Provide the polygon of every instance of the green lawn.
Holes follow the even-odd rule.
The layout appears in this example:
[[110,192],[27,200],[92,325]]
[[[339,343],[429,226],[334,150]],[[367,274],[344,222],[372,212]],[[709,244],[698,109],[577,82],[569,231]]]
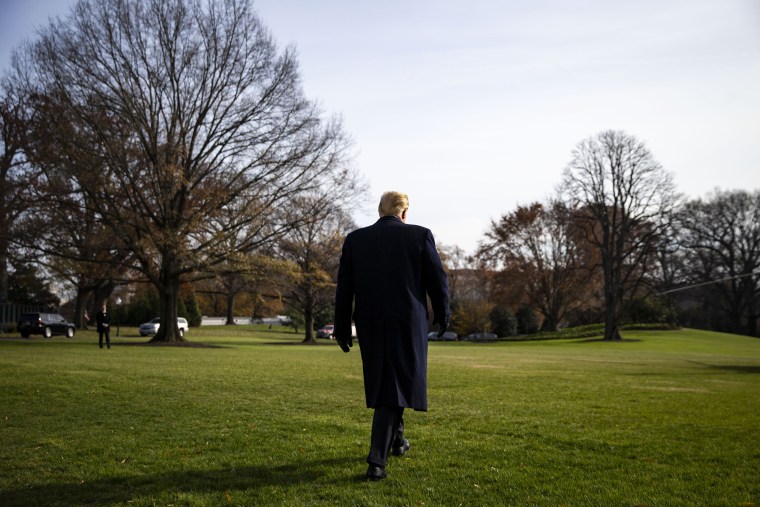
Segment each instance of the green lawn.
[[[388,463],[388,480],[374,484],[363,480],[372,412],[364,407],[359,350],[344,355],[336,345],[301,346],[298,335],[240,326],[191,329],[187,338],[219,347],[205,348],[140,346],[141,337],[115,338],[112,350],[99,350],[94,332],[84,332],[69,340],[64,337],[20,339],[0,334],[0,505],[248,506],[253,505],[426,505],[676,506],[689,505],[760,506],[760,339],[690,330],[624,332],[625,343],[578,340],[507,343],[431,343],[429,363],[429,412],[405,415],[411,452]],[[122,328],[122,334],[135,335],[135,329]]]

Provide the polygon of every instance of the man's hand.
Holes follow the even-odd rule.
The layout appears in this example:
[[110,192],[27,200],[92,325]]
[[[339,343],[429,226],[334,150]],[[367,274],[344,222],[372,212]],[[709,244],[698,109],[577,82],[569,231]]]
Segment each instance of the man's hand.
[[346,341],[336,338],[336,340],[338,343],[341,349],[346,353],[348,353],[353,344],[353,340],[350,336]]
[[437,337],[441,339],[448,328],[449,324],[449,323],[445,321],[440,324],[440,328]]

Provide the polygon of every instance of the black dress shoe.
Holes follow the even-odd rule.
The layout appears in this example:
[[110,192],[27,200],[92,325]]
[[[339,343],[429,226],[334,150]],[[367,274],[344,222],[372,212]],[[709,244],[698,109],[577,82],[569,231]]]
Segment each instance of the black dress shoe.
[[367,470],[366,475],[368,479],[374,481],[378,481],[386,478],[387,475],[385,469],[382,467],[370,465]]
[[395,456],[403,456],[410,448],[410,444],[409,440],[405,439],[403,439],[401,445],[399,446],[395,446],[391,449],[391,453]]

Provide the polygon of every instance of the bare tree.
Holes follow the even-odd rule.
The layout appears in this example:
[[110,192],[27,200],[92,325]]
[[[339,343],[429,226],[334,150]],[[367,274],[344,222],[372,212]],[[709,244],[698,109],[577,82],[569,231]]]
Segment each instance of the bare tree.
[[[481,244],[478,255],[483,259],[490,259],[494,265],[513,274],[509,278],[517,291],[527,296],[526,303],[540,312],[543,317],[542,330],[555,331],[568,312],[582,305],[588,298],[586,293],[592,279],[586,266],[588,262],[583,239],[572,218],[572,212],[564,203],[555,200],[547,204],[535,203],[528,206],[518,206],[514,212],[501,217],[498,222],[492,221],[490,230],[486,232],[486,241]],[[518,305],[522,302],[515,300]]]
[[95,313],[125,275],[129,258],[127,253],[116,248],[120,244],[112,242],[111,233],[99,220],[92,207],[81,201],[88,197],[77,190],[76,182],[64,176],[57,166],[49,167],[48,162],[56,158],[41,156],[38,149],[41,145],[48,147],[47,143],[35,143],[34,139],[40,136],[36,126],[46,121],[29,121],[29,134],[25,149],[31,160],[40,170],[34,185],[30,185],[26,190],[30,203],[19,221],[19,227],[25,231],[33,231],[33,234],[16,234],[11,243],[34,256],[36,262],[45,265],[54,277],[71,285],[76,291],[75,321],[80,328],[86,324],[84,314],[88,304],[91,314]]
[[291,231],[278,245],[278,252],[282,259],[294,265],[289,277],[282,279],[287,283],[282,292],[289,307],[303,318],[305,330],[304,343],[315,343],[314,324],[320,314],[332,313],[340,254],[345,235],[356,227],[348,213],[363,193],[363,186],[355,181],[346,180],[345,184],[353,188],[362,189],[358,193],[342,192],[334,196],[316,193],[293,201],[292,213],[305,215],[300,221],[301,225]]
[[293,49],[279,50],[255,14],[250,0],[80,0],[66,20],[51,22],[25,56],[35,68],[29,91],[40,114],[49,118],[45,140],[62,155],[55,168],[74,182],[112,238],[135,259],[135,267],[159,289],[162,323],[155,341],[182,341],[176,326],[179,281],[198,271],[208,272],[230,258],[229,244],[246,253],[269,243],[294,226],[275,211],[303,192],[331,184],[342,170],[348,144],[339,120],[324,121],[317,106],[303,97]]
[[488,264],[477,255],[467,255],[463,249],[456,245],[446,245],[440,244],[438,248],[444,268],[448,276],[449,298],[451,310],[451,330],[460,335],[465,335],[476,332],[487,332],[491,330],[489,315],[494,306],[491,301],[493,297],[494,275]]
[[[225,313],[225,325],[235,325],[236,305],[240,295],[249,294],[247,311],[251,317],[254,317],[256,302],[263,302],[265,298],[263,291],[270,297],[280,298],[271,295],[271,291],[267,290],[270,285],[283,277],[283,273],[289,272],[292,268],[289,264],[284,263],[275,258],[269,253],[262,252],[247,254],[239,252],[230,256],[227,262],[216,266],[213,272],[209,273],[207,278],[201,278],[195,284],[196,290],[212,300],[216,314]],[[250,308],[252,301],[254,306]]]
[[719,325],[720,330],[757,336],[758,302],[760,295],[760,191],[717,191],[706,200],[698,199],[687,203],[679,214],[680,236],[687,267],[684,282],[696,286],[713,308],[717,308],[726,325]]
[[450,305],[453,311],[459,303],[460,300],[464,300],[463,287],[459,286],[465,272],[469,269],[471,261],[462,248],[456,245],[439,245],[438,248],[444,268],[448,276],[449,296]]
[[34,187],[37,174],[28,163],[24,147],[27,135],[30,114],[27,100],[18,90],[9,76],[4,76],[0,82],[0,305],[7,300],[8,291],[9,246],[19,219],[23,214],[31,201],[28,190]]
[[602,265],[605,309],[605,340],[620,340],[619,332],[626,298],[636,292],[644,280],[652,257],[656,250],[657,242],[679,202],[671,175],[662,168],[642,142],[624,132],[609,130],[579,142],[573,153],[573,157],[565,171],[562,189],[571,206],[584,211],[578,215],[588,240],[599,250]]
[[460,335],[465,335],[476,332],[491,332],[491,324],[490,313],[494,307],[493,300],[495,273],[488,263],[476,256],[462,256],[462,251],[457,247],[444,247],[442,261],[448,274],[454,278],[454,284],[449,286],[451,301],[451,330]]
[[[306,324],[306,342],[313,342],[313,323],[317,314],[332,307],[334,283],[342,238],[335,235],[345,234],[354,225],[349,216],[364,196],[366,188],[355,171],[347,170],[335,174],[336,180],[322,188],[304,192],[276,211],[280,221],[292,225],[287,232],[268,248],[248,253],[239,245],[230,245],[229,251],[234,252],[224,263],[214,268],[212,286],[218,294],[223,294],[227,303],[227,324],[234,324],[233,312],[235,299],[241,292],[256,293],[259,299],[265,298],[260,291],[266,287],[277,287],[281,298],[285,299],[294,311],[299,313]],[[271,214],[265,224],[247,225],[266,230],[271,221]],[[235,241],[244,234],[229,240]],[[208,282],[205,291],[210,291]]]

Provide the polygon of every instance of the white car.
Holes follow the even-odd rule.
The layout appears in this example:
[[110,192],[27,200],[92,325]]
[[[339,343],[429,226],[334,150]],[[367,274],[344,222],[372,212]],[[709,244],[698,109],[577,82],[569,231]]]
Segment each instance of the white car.
[[[140,324],[139,331],[141,336],[155,335],[160,327],[160,318],[157,317],[146,323]],[[177,322],[180,336],[184,336],[187,331],[189,327],[188,323],[186,319],[178,316]]]
[[334,327],[332,324],[328,324],[317,330],[317,337],[320,338],[327,338],[334,339],[333,337],[333,333]]

